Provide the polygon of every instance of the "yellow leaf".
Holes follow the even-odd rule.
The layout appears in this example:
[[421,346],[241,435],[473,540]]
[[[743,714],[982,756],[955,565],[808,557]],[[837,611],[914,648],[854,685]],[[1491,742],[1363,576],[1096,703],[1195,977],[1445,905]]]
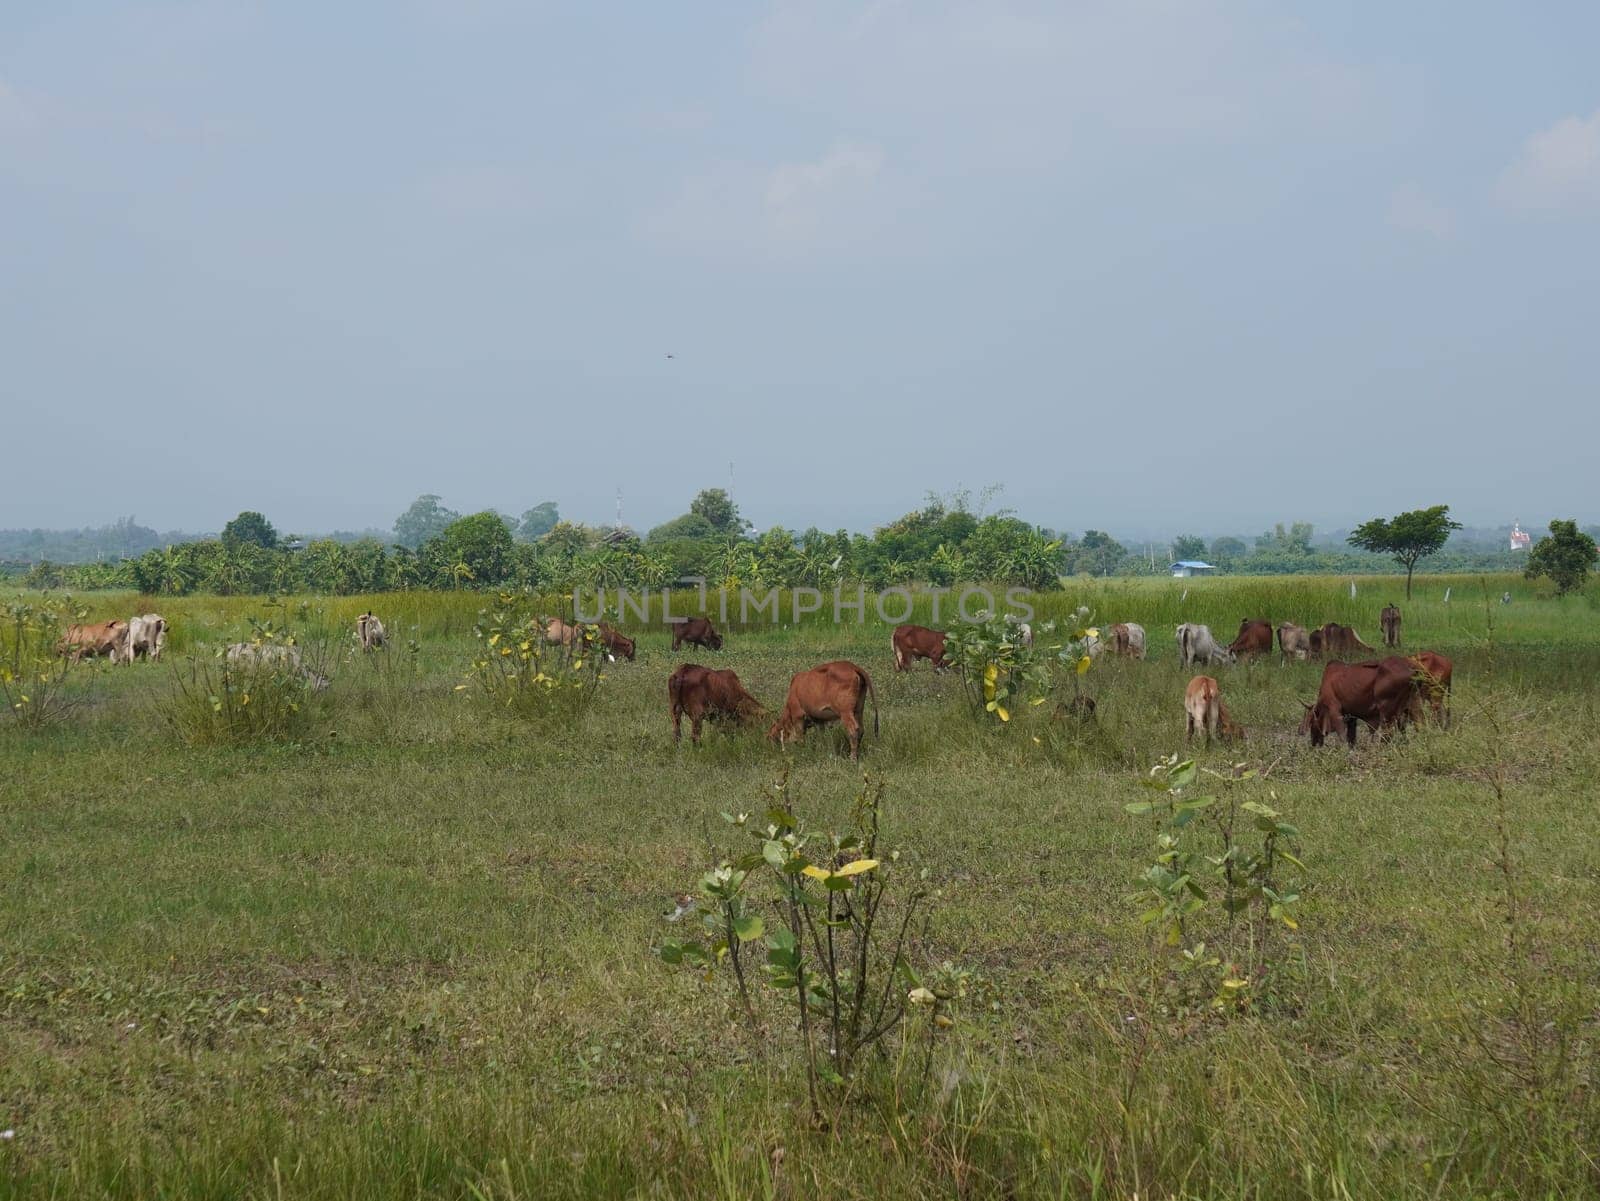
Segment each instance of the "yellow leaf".
[[845,865],[832,874],[839,876],[851,876],[869,871],[878,866],[880,861],[873,859],[858,859]]
[[489,645],[494,646],[499,642],[501,635],[497,632],[490,636],[488,641]]
[[826,870],[813,865],[808,864],[802,869],[802,873],[814,879],[825,880],[832,874]]
[[1233,978],[1223,980],[1223,987],[1234,990],[1248,987],[1248,981],[1243,979]]
[[994,664],[990,663],[985,668],[983,677],[986,683],[992,684],[996,680],[998,673],[998,667]]
[[1078,675],[1083,675],[1088,671],[1091,665],[1091,659],[1087,656],[1083,656],[1078,662],[1076,666],[1076,671]]
[[1004,722],[1009,721],[1009,712],[1002,706],[997,705],[995,711],[998,717]]
[[1098,628],[1090,628],[1083,632],[1088,636],[1089,636],[1098,638],[1099,634]]
[[1282,919],[1286,926],[1292,929],[1298,929],[1298,923],[1291,917],[1284,915]]
[[1037,706],[1043,704],[1048,698],[1043,696],[1032,699],[1029,703],[1033,706]]
[[467,689],[468,685],[464,684],[456,685],[454,691],[461,691]]

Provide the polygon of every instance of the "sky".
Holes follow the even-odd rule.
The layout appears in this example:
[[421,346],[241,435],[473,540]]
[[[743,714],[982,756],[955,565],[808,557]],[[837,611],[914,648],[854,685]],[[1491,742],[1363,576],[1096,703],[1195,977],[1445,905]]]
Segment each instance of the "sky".
[[157,528],[215,529],[240,509],[261,509],[283,530],[385,527],[422,491],[463,512],[555,501],[574,519],[624,520],[641,530],[682,512],[699,488],[726,485],[756,525],[868,529],[918,505],[926,492],[1004,484],[999,503],[1057,530],[1248,532],[1293,519],[1329,527],[1441,502],[1471,525],[1547,513],[1594,521],[1600,398],[1600,4],[1079,2],[794,0],[615,5],[497,1],[10,0],[0,10],[0,527],[97,525],[128,513]]

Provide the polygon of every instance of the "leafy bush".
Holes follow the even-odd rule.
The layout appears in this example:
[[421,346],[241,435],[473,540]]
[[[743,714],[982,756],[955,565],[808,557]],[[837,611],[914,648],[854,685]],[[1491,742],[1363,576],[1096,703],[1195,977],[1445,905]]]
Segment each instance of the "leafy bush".
[[1005,616],[991,616],[977,622],[956,624],[946,632],[945,659],[959,672],[964,694],[976,715],[990,715],[1002,723],[1010,722],[1012,711],[1021,704],[1042,705],[1054,687],[1056,668],[1065,667],[1076,691],[1078,677],[1087,672],[1093,662],[1087,653],[1087,639],[1098,636],[1098,630],[1086,625],[1090,612],[1082,606],[1069,615],[1059,630],[1054,621],[1044,622],[1035,629],[1031,646],[1018,623]]
[[[880,842],[883,785],[867,781],[856,799],[850,829],[844,834],[809,830],[792,809],[787,775],[777,784],[778,801],[759,819],[748,813],[721,815],[729,825],[750,835],[758,847],[726,858],[700,878],[698,893],[679,911],[697,916],[703,937],[663,943],[658,952],[667,964],[690,967],[710,982],[726,967],[750,1034],[764,1052],[778,1046],[797,1051],[804,1065],[811,1111],[820,1120],[825,1086],[845,1087],[859,1070],[866,1052],[888,1040],[922,1039],[924,1078],[936,1040],[955,1023],[950,1012],[972,986],[971,974],[948,963],[918,971],[912,964],[927,932],[929,892],[926,870],[911,876],[899,851],[885,851]],[[757,945],[766,951],[760,975],[782,1009],[793,1008],[794,1019],[767,1020],[767,1009],[753,985]]]
[[[1163,794],[1160,800],[1132,802],[1124,807],[1128,813],[1167,818],[1157,837],[1157,855],[1128,899],[1142,909],[1140,920],[1157,934],[1170,970],[1165,1001],[1173,1014],[1250,1009],[1273,995],[1286,960],[1285,938],[1299,928],[1293,914],[1304,887],[1305,865],[1290,848],[1299,832],[1268,805],[1252,800],[1239,801],[1238,789],[1257,775],[1249,769],[1227,777],[1209,772],[1223,783],[1224,797],[1185,795],[1199,776],[1194,762],[1173,756],[1153,767],[1149,784]],[[1291,881],[1280,878],[1286,864],[1299,874]],[[1214,836],[1214,854],[1202,845],[1207,832]]]
[[[207,657],[190,656],[174,670],[172,688],[157,705],[157,713],[179,740],[191,746],[305,742],[326,730],[335,700],[326,690],[339,647],[336,637],[317,629],[297,635],[286,622],[251,618],[252,637],[243,644],[249,649],[239,658],[230,659],[224,647]],[[306,606],[300,606],[300,617],[306,617]]]
[[62,718],[83,698],[68,693],[67,682],[75,667],[70,657],[57,652],[67,624],[82,620],[84,614],[70,612],[70,597],[57,602],[45,597],[36,602],[12,601],[6,605],[0,630],[0,697],[13,720],[27,728],[39,729]]
[[463,682],[456,690],[496,711],[525,720],[577,717],[589,707],[603,678],[604,655],[594,626],[583,626],[581,637],[568,644],[548,640],[544,621],[533,614],[531,597],[501,592],[495,606],[480,610],[473,634],[481,644]]

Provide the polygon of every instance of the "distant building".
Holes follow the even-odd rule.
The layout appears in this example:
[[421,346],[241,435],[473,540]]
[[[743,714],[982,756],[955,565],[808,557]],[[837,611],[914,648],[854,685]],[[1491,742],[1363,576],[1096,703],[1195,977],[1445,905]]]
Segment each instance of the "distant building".
[[1201,561],[1184,560],[1171,563],[1170,568],[1171,575],[1176,578],[1186,578],[1216,570],[1215,566]]
[[1510,535],[1510,549],[1514,551],[1530,549],[1531,537],[1527,532],[1522,531],[1518,522],[1514,522]]

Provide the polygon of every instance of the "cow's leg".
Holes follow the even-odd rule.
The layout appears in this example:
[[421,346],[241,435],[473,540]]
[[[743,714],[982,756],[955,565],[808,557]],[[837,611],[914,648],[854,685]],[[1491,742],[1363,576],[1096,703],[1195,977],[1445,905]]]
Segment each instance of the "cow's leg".
[[862,732],[861,723],[854,712],[847,711],[839,716],[847,734],[852,762],[858,762]]
[[898,645],[894,647],[894,653],[896,665],[896,670],[903,672],[908,670],[907,661],[907,657]]
[[691,714],[691,732],[692,744],[699,746],[704,715],[703,711],[697,711]]
[[1191,742],[1196,728],[1196,722],[1193,713],[1186,711],[1185,726],[1185,741],[1186,745]]
[[[1357,733],[1357,726],[1358,718],[1346,715],[1344,719],[1346,730],[1346,738],[1348,745],[1352,748],[1356,747]],[[1376,726],[1372,727],[1376,730]]]
[[671,717],[674,733],[674,740],[675,744],[681,743],[681,724],[682,710],[677,705],[673,705],[671,712]]

